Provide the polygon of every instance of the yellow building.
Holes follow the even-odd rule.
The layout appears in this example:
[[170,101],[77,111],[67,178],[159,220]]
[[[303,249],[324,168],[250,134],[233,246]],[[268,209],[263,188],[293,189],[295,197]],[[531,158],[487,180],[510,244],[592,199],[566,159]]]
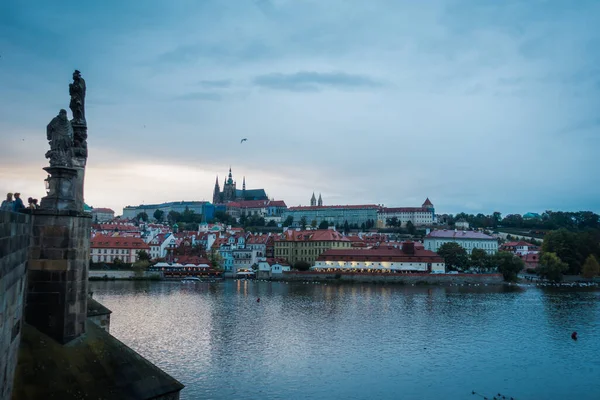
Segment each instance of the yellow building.
[[324,252],[329,249],[339,249],[351,247],[351,241],[346,237],[340,233],[334,230],[326,229],[328,230],[301,231],[289,230],[280,235],[276,236],[274,242],[274,257],[285,259],[292,265],[299,261],[307,261],[311,266],[315,264],[316,259]]

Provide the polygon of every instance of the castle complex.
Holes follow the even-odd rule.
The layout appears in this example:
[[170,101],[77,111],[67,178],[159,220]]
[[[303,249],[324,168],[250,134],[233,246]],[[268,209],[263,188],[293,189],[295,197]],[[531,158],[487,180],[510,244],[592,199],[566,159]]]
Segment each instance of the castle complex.
[[264,189],[246,189],[245,176],[243,179],[242,189],[240,190],[236,188],[236,183],[232,177],[231,167],[229,170],[227,181],[224,181],[222,192],[220,189],[218,178],[217,176],[213,193],[213,204],[225,204],[229,202],[252,200],[269,200]]

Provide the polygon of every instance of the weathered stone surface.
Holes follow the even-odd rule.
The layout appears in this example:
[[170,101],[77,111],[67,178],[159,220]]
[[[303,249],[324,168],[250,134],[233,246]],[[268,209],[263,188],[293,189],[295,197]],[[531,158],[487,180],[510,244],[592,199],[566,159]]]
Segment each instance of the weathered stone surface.
[[82,213],[50,212],[46,210],[34,210],[32,223],[33,245],[30,250],[26,319],[28,323],[60,343],[67,343],[85,332],[87,288],[87,271],[89,259],[89,250],[91,223],[91,216]]
[[0,211],[0,400],[10,400],[12,391],[14,372],[17,362],[17,358],[21,334],[21,328],[26,287],[26,267],[29,249],[31,225],[29,216],[4,211]]

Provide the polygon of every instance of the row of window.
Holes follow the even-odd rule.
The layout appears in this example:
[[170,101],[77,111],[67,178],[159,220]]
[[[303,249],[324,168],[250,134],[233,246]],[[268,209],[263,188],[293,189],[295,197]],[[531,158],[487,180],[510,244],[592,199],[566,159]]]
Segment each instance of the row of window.
[[129,249],[92,249],[92,254],[129,254],[131,250]]

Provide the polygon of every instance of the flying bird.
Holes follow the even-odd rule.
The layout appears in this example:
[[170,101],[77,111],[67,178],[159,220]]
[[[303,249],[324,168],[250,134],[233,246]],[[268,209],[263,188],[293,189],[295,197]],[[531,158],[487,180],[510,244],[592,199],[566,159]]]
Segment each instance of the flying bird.
[[240,142],[240,144],[244,142],[245,141],[247,141],[247,138],[243,138]]

